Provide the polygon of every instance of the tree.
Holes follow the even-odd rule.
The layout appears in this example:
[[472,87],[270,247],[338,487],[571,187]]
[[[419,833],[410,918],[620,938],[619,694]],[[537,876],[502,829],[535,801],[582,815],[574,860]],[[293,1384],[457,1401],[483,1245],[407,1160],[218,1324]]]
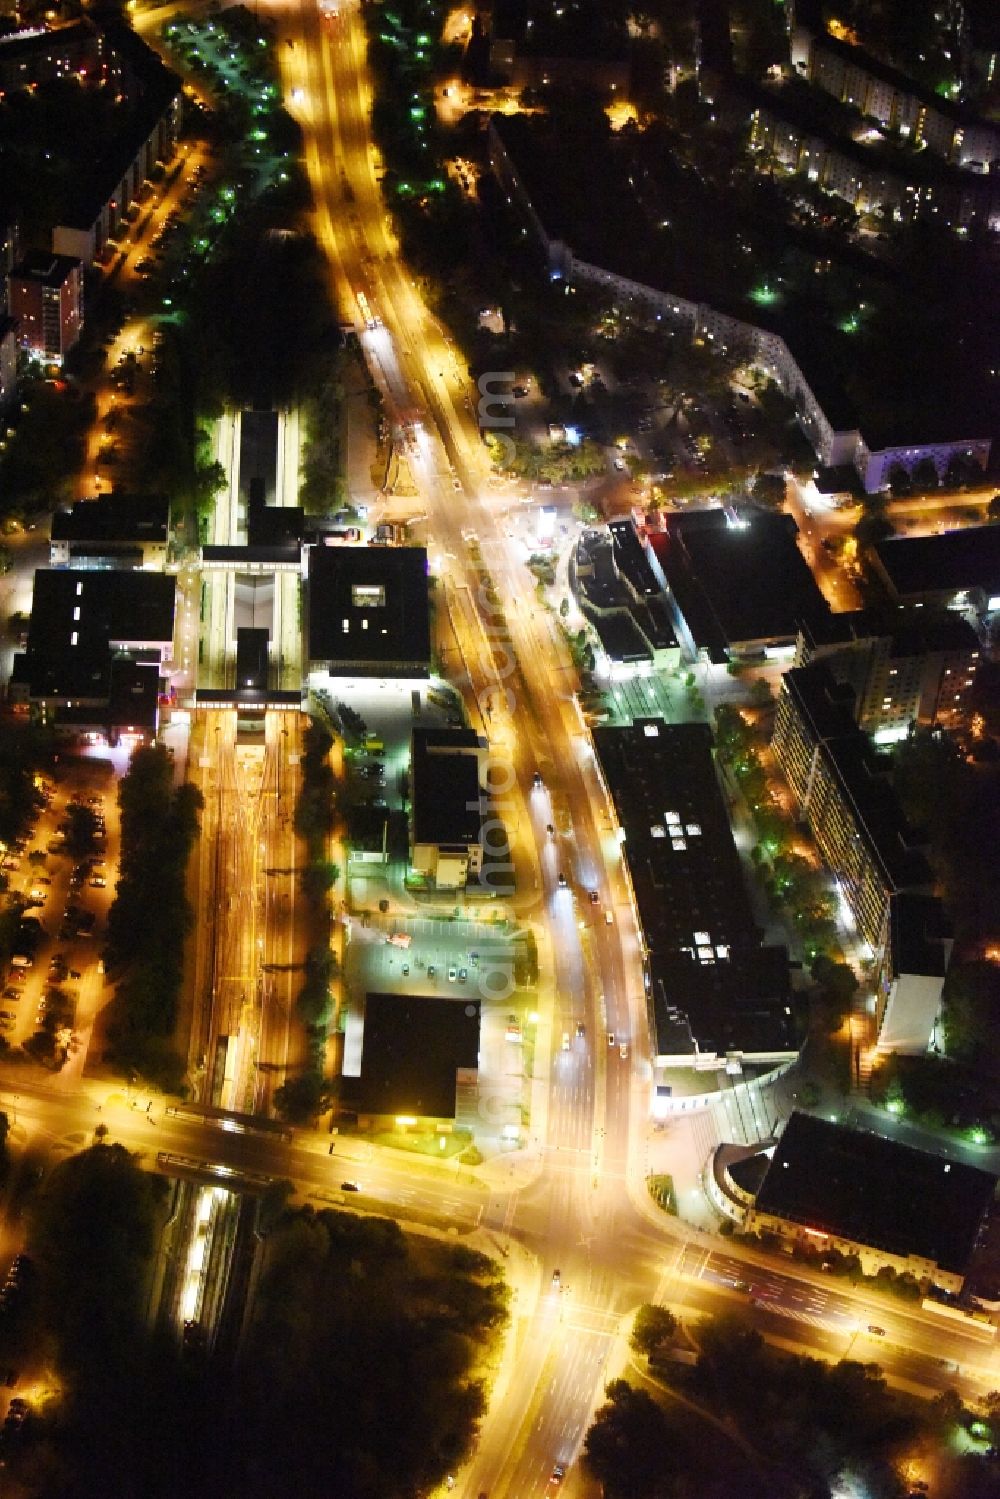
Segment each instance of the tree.
[[96,813],[89,807],[74,802],[67,807],[66,820],[68,825],[65,833],[67,851],[73,859],[81,860],[91,856],[95,853],[98,826]]
[[669,1430],[663,1411],[645,1391],[637,1390],[619,1378],[606,1387],[607,1403],[599,1409],[584,1441],[583,1464],[603,1486],[605,1499],[664,1499],[671,1489]]
[[949,970],[943,990],[943,1030],[946,1053],[957,1061],[970,1065],[984,1065],[996,1076],[997,1064],[995,1060],[1000,1053],[1000,965],[986,960],[954,964]]
[[667,1308],[653,1304],[642,1304],[636,1314],[630,1339],[630,1346],[638,1353],[650,1355],[673,1336],[677,1326],[677,1319]]
[[852,968],[846,963],[834,962],[826,955],[821,954],[815,958],[811,966],[811,973],[818,986],[818,996],[827,1029],[832,1032],[838,1029],[851,1011],[853,999],[858,987],[857,978]]
[[135,1344],[143,1322],[145,1279],[154,1251],[156,1179],[141,1170],[124,1146],[95,1145],[53,1167],[30,1211],[28,1248],[39,1270],[42,1319],[55,1338],[60,1371],[97,1383],[106,1391],[134,1367]]
[[310,1124],[320,1112],[324,1093],[324,1084],[321,1075],[310,1069],[294,1078],[288,1079],[274,1091],[274,1106],[280,1117],[291,1123]]
[[920,491],[933,491],[939,489],[940,481],[936,465],[931,458],[922,458],[916,464],[912,472],[912,478],[913,488]]
[[759,473],[754,480],[750,491],[752,499],[763,508],[779,510],[785,502],[785,481],[782,475],[770,473]]

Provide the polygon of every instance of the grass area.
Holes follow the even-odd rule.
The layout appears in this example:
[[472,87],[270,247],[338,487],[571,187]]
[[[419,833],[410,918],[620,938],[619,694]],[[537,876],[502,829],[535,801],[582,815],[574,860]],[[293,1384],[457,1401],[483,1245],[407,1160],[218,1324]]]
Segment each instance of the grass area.
[[677,1215],[677,1205],[672,1176],[665,1174],[654,1174],[647,1177],[647,1185],[650,1195],[655,1203],[666,1212],[673,1215]]
[[446,1160],[451,1159],[465,1151],[472,1143],[471,1131],[457,1129],[449,1133],[439,1134],[429,1131],[391,1130],[387,1131],[363,1132],[375,1145],[388,1147],[433,1158]]

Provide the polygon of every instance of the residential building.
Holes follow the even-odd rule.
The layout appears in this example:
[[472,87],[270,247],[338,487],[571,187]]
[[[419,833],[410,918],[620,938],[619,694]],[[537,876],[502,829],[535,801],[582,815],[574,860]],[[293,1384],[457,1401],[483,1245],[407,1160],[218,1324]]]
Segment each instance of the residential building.
[[[516,210],[546,256],[551,279],[598,286],[612,294],[627,314],[648,318],[709,346],[738,352],[772,379],[794,406],[798,420],[822,467],[854,466],[865,492],[874,493],[885,487],[895,466],[910,472],[923,460],[931,460],[941,476],[956,457],[986,469],[992,447],[988,421],[970,420],[966,396],[961,404],[938,402],[932,430],[916,431],[914,426],[928,426],[928,417],[875,422],[871,413],[857,413],[847,397],[838,367],[850,365],[850,348],[830,332],[817,333],[804,319],[767,319],[721,306],[698,295],[637,281],[612,265],[618,247],[642,241],[648,227],[640,216],[622,224],[614,242],[605,246],[607,261],[601,265],[574,252],[573,240],[587,228],[560,197],[557,173],[531,130],[531,120],[493,115],[486,135],[490,167],[508,204]],[[620,210],[624,217],[632,211],[624,200]],[[545,204],[545,222],[535,201]]]
[[19,342],[31,355],[47,362],[60,364],[79,338],[83,324],[83,272],[80,260],[72,256],[33,250],[12,269],[8,280],[10,314],[16,321]]
[[19,225],[13,217],[0,209],[0,315],[9,311],[9,296],[8,281],[10,273],[20,258],[19,235]]
[[308,653],[311,672],[333,676],[428,677],[430,670],[430,616],[427,553],[422,547],[355,548],[348,545],[318,546],[310,547],[308,563]]
[[669,516],[665,531],[648,534],[645,552],[662,588],[666,589],[677,635],[690,658],[721,664],[734,660],[756,660],[779,654],[791,659],[801,629],[825,632],[831,612],[797,544],[797,528],[792,516],[749,508],[736,515],[731,510],[711,509]]
[[25,28],[0,37],[0,93],[9,94],[61,79],[74,78],[99,82],[103,76],[103,61],[106,52],[100,30],[89,20],[84,18],[61,25]]
[[879,743],[905,737],[914,723],[928,725],[952,720],[963,713],[979,665],[980,645],[978,637],[967,621],[954,611],[911,609],[886,611],[867,610],[830,615],[825,635],[804,626],[799,636],[795,662],[797,667],[822,658],[838,682],[850,684],[854,694],[854,717],[858,725]]
[[659,719],[643,719],[626,726],[591,730],[599,771],[614,814],[642,949],[656,1081],[661,1082],[669,1069],[721,1070],[733,1058],[765,1066],[793,1056],[797,1048],[791,1014],[787,953],[783,947],[765,947],[753,915],[714,762],[710,728],[696,723],[670,725]]
[[26,651],[15,659],[11,695],[34,704],[45,719],[64,731],[98,733],[113,742],[125,734],[147,739],[155,737],[161,679],[173,647],[175,578],[167,574],[117,570],[59,570],[36,571]]
[[16,319],[0,314],[0,412],[10,403],[16,394],[17,387],[18,345]]
[[[871,947],[884,1001],[903,972],[898,963],[914,961],[924,965],[924,954],[912,959],[918,940],[903,942],[903,926],[893,929],[894,900],[902,894],[932,897],[933,877],[918,834],[908,825],[892,789],[889,767],[854,721],[854,693],[849,683],[837,681],[824,660],[786,672],[777,701],[772,748],[826,864],[830,867],[861,939]],[[928,998],[929,985],[898,987],[892,1009],[893,1036],[906,1037],[908,1050],[923,1051],[929,1042],[943,987],[944,969],[937,975],[918,970],[913,975],[936,981],[936,1002]],[[931,928],[942,934],[946,927],[942,912],[928,925],[926,904],[919,909],[926,939]],[[916,907],[896,908],[896,919],[911,918]],[[919,1010],[906,1015],[906,1000],[912,994]],[[887,1004],[883,1001],[878,1019],[887,1023]]]
[[51,237],[55,252],[77,256],[88,268],[109,258],[130,206],[141,197],[143,186],[157,165],[172,158],[181,127],[182,87],[180,78],[165,66],[157,53],[136,34],[129,23],[119,15],[103,12],[97,22],[102,38],[104,64],[110,84],[116,86],[128,107],[113,145],[104,155],[82,162],[74,193]]
[[871,121],[875,121],[887,134],[974,173],[989,173],[1000,161],[1000,127],[939,94],[923,89],[911,79],[859,48],[811,26],[796,25],[791,33],[791,59],[794,72]]
[[988,1225],[997,1179],[987,1172],[882,1137],[868,1130],[853,1130],[818,1116],[795,1112],[789,1119],[746,1220],[748,1230],[775,1234],[786,1244],[859,1256],[864,1273],[874,1275],[883,1268],[912,1276],[924,1292],[934,1287],[954,1295],[960,1294],[977,1247]]
[[163,496],[135,496],[116,492],[75,503],[67,510],[57,511],[52,516],[50,540],[50,563],[52,567],[70,567],[75,569],[112,568],[136,568],[162,571],[166,563],[169,515],[169,501]]
[[888,943],[874,978],[876,1001],[875,1020],[879,1051],[921,1054],[935,1030],[940,1013],[942,989],[953,949],[952,929],[940,899],[917,892],[903,891],[890,897]]
[[893,602],[918,607],[939,607],[967,611],[981,620],[1000,609],[1000,526],[985,525],[919,537],[891,537],[869,549],[869,561]]
[[981,226],[992,231],[1000,230],[1000,190],[994,177],[980,177],[923,157],[890,151],[883,143],[874,145],[832,133],[829,124],[812,122],[800,107],[802,99],[779,88],[773,92],[750,90],[750,149],[761,170],[771,172],[776,164],[791,173],[801,173],[810,183],[849,202],[860,215],[889,211],[898,223],[928,222],[959,229]]
[[472,730],[413,728],[411,740],[410,789],[411,796],[410,863],[413,870],[425,877],[431,886],[439,889],[462,888],[482,873],[484,861],[484,823],[486,815],[486,740]]
[[367,993],[362,1006],[352,1006],[348,1015],[345,1039],[341,1107],[356,1112],[361,1124],[403,1120],[434,1120],[442,1127],[457,1121],[463,1093],[475,1094],[478,1079],[481,1009],[479,1000],[408,994]]

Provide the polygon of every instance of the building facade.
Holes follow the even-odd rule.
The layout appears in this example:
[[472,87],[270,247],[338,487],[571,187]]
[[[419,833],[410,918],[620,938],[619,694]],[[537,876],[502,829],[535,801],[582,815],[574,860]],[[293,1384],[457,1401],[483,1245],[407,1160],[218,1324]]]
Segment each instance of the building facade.
[[824,859],[834,873],[858,931],[876,954],[883,954],[889,938],[890,896],[901,890],[929,891],[933,877],[914,834],[906,823],[890,785],[888,770],[854,721],[854,694],[849,685],[837,682],[824,661],[786,672],[777,702],[772,748]]
[[10,311],[17,324],[19,343],[31,356],[60,365],[69,351],[79,339],[83,324],[83,267],[77,257],[45,252],[31,252],[14,267],[9,278]]

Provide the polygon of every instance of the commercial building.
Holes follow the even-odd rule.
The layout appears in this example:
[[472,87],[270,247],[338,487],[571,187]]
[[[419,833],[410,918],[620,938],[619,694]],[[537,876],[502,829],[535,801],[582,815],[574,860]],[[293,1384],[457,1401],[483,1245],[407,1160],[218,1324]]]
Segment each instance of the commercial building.
[[799,636],[795,666],[822,659],[838,682],[849,684],[854,694],[854,716],[858,726],[881,743],[905,737],[912,725],[945,722],[963,714],[979,663],[980,647],[978,636],[964,618],[952,611],[913,609],[902,611],[861,611],[830,615],[825,636],[804,626]]
[[[880,1028],[887,1023],[888,1000],[893,996],[891,1033],[879,1034],[879,1046],[901,1049],[920,1051],[926,1049],[938,1009],[950,947],[935,947],[931,959],[927,942],[941,942],[946,928],[944,913],[931,907],[933,878],[917,833],[907,824],[892,788],[888,768],[854,720],[854,694],[849,684],[837,682],[826,663],[818,661],[785,673],[777,703],[772,748],[823,857],[832,872],[860,935],[873,951],[878,980]],[[903,895],[924,897],[919,906],[894,904]],[[907,976],[929,982],[901,987],[899,981]],[[907,997],[912,995],[916,1009],[905,1014]]]
[[116,492],[90,500],[76,502],[67,510],[57,511],[53,514],[50,539],[50,562],[52,567],[69,567],[77,569],[128,568],[162,570],[166,561],[170,502],[163,496],[134,496]]
[[166,574],[118,570],[41,570],[36,572],[26,651],[15,658],[11,689],[13,697],[29,701],[60,729],[104,733],[112,742],[125,733],[152,739],[157,727],[157,707],[163,669],[171,654],[174,625],[175,578]]
[[[357,1112],[360,1122],[430,1119],[444,1123],[455,1120],[460,1089],[475,1086],[479,1074],[480,1002],[409,994],[370,993],[365,997],[362,1016],[349,1016],[341,1104]],[[360,1065],[350,1060],[360,1052]],[[359,1049],[356,1032],[361,1029]]]
[[858,1255],[865,1273],[872,1276],[884,1267],[913,1277],[925,1291],[932,1286],[959,1295],[992,1207],[997,1179],[989,1173],[862,1131],[855,1131],[816,1116],[795,1112],[789,1119],[747,1219],[748,1229],[773,1233],[787,1244]]
[[677,668],[680,661],[680,649],[658,578],[652,569],[631,520],[612,521],[606,529],[588,529],[581,535],[570,565],[570,582],[579,605],[598,636],[611,676],[619,678],[653,670]]
[[427,553],[422,547],[357,548],[346,546],[312,546],[308,562],[308,653],[311,671],[333,676],[428,677],[430,670],[430,622]]
[[412,869],[438,889],[461,888],[481,873],[484,859],[484,822],[486,810],[485,763],[488,742],[472,730],[417,728],[412,729],[410,777],[411,802],[410,861]]
[[791,659],[801,629],[824,632],[831,613],[796,542],[797,528],[790,515],[749,509],[737,515],[714,508],[669,517],[666,530],[649,534],[646,552],[662,585],[667,591],[677,633],[689,656],[718,664],[782,654]]
[[934,536],[889,538],[870,549],[869,560],[894,603],[967,610],[982,619],[1000,608],[1000,526],[980,526],[948,531]]
[[32,355],[47,362],[61,363],[80,336],[83,324],[84,290],[82,263],[76,256],[34,251],[25,256],[11,271],[8,282],[10,312],[16,323],[19,343]]
[[660,719],[644,719],[623,727],[601,727],[592,731],[599,770],[614,811],[641,940],[657,1079],[670,1067],[717,1069],[730,1057],[763,1064],[795,1055],[796,1047],[790,1007],[787,953],[783,947],[765,947],[755,922],[713,760],[711,730],[703,724],[668,725]]

